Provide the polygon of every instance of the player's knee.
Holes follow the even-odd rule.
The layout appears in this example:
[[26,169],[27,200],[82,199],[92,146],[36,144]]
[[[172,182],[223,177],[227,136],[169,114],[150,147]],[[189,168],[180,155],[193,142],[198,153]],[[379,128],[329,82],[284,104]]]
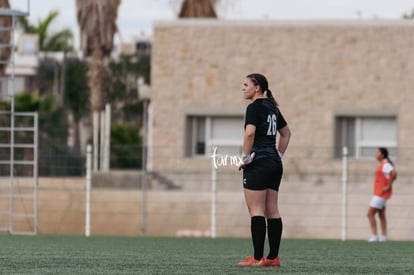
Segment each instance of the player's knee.
[[270,211],[268,210],[265,211],[265,217],[268,219],[276,218],[280,218],[280,215],[278,209],[274,209]]

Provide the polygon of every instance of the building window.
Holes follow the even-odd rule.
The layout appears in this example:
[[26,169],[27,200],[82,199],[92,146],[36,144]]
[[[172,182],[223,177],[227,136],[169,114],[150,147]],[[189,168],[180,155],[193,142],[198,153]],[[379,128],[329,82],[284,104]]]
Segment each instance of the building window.
[[29,34],[25,34],[19,37],[18,52],[20,55],[31,56],[36,55],[38,51],[38,37],[37,35]]
[[200,156],[210,157],[213,151],[217,146],[217,153],[233,155],[240,154],[242,149],[243,133],[243,117],[233,116],[188,116],[186,120],[186,134],[185,151],[187,157]]
[[397,144],[397,119],[395,116],[373,117],[369,116],[363,117],[339,116],[336,117],[335,130],[335,156],[338,158],[342,156],[342,149],[345,145],[348,149],[349,157],[357,159],[371,158],[374,156],[375,150],[379,147],[387,147],[391,156],[396,156]]
[[[25,77],[23,76],[15,76],[14,87],[14,92],[12,91],[10,91],[10,94],[16,94],[21,93],[25,91],[26,91],[25,81]],[[13,87],[9,86],[10,89]]]

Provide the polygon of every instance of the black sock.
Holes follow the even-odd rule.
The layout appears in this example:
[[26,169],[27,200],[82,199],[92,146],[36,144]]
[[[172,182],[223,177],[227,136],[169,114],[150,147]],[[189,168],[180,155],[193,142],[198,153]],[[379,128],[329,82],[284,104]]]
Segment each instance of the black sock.
[[281,239],[283,225],[282,227],[282,220],[283,219],[279,218],[277,219],[268,219],[267,222],[268,226],[268,230],[269,252],[268,259],[274,259],[278,256],[280,243]]
[[263,257],[264,243],[266,235],[266,222],[265,217],[261,216],[254,216],[252,217],[251,218],[251,232],[254,250],[254,259],[259,260]]

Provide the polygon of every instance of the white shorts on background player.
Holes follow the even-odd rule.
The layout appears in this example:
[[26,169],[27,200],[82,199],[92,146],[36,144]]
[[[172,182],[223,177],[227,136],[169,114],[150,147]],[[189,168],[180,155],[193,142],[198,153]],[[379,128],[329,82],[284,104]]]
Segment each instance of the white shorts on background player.
[[387,200],[378,196],[373,196],[370,202],[369,206],[370,206],[377,209],[383,209],[386,205]]

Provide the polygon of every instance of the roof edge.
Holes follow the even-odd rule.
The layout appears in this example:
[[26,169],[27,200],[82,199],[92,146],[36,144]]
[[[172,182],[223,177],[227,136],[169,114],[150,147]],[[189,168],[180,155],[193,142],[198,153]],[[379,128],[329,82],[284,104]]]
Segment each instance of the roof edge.
[[414,27],[414,20],[396,19],[392,19],[358,20],[234,20],[212,19],[176,19],[174,20],[160,20],[154,21],[154,27],[165,27],[169,26],[186,27],[216,27],[239,26],[249,27],[272,26],[311,27],[316,26],[321,27],[364,27],[399,27],[403,26]]

